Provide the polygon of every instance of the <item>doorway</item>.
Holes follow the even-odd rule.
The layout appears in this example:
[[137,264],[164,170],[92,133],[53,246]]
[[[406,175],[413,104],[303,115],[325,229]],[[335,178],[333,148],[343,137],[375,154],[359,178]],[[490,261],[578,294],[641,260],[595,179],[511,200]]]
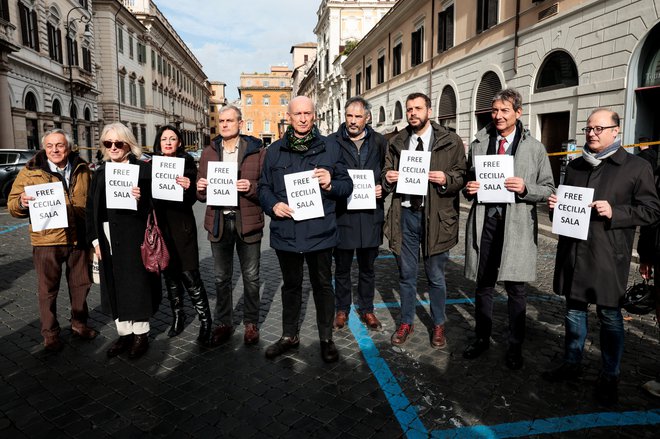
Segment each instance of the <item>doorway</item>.
[[[558,152],[562,151],[562,144],[569,139],[570,112],[559,112],[540,115],[541,131],[541,141],[545,146],[548,153]],[[550,156],[550,163],[553,175],[555,186],[559,185],[560,181],[561,165],[567,156]]]

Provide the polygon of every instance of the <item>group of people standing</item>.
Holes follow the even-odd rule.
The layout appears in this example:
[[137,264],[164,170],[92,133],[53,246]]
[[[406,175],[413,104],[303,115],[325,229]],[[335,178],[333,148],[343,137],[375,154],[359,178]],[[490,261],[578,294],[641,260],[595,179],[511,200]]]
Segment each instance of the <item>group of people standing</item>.
[[[169,336],[180,334],[185,327],[184,288],[189,294],[200,321],[198,341],[205,346],[216,346],[228,341],[234,332],[232,285],[234,251],[238,254],[243,281],[244,344],[259,343],[260,250],[265,214],[270,216],[270,244],[277,256],[282,274],[282,337],[264,351],[268,359],[298,348],[304,264],[308,266],[315,306],[321,356],[328,363],[339,359],[332,332],[346,327],[353,302],[351,268],[354,255],[358,264],[357,311],[361,321],[371,330],[383,330],[374,312],[375,262],[385,234],[399,269],[401,312],[390,343],[403,346],[415,328],[418,265],[424,263],[433,325],[429,332],[430,345],[440,350],[446,346],[446,292],[445,269],[451,248],[458,244],[460,194],[473,202],[466,224],[465,277],[476,282],[475,339],[463,350],[463,358],[475,359],[490,347],[495,284],[502,281],[508,297],[509,332],[505,363],[512,371],[522,368],[526,313],[526,283],[536,280],[538,203],[547,202],[551,210],[558,203],[546,149],[521,123],[522,97],[516,90],[503,89],[492,98],[492,122],[478,132],[467,153],[460,137],[433,121],[431,98],[416,92],[406,98],[407,127],[388,141],[370,127],[371,105],[361,97],[349,98],[345,105],[345,122],[330,136],[321,135],[316,126],[314,101],[300,95],[289,102],[287,113],[290,123],[283,137],[265,149],[259,139],[240,134],[243,122],[240,109],[230,104],[219,111],[220,136],[203,150],[198,170],[181,145],[181,134],[172,126],[161,127],[154,143],[155,154],[185,158],[185,173],[175,180],[184,190],[183,202],[156,200],[151,195],[151,164],[140,160],[141,150],[130,131],[119,123],[106,126],[100,136],[103,160],[140,165],[139,184],[131,189],[138,210],[106,208],[104,165],[92,177],[88,167],[71,149],[67,134],[60,130],[49,131],[42,140],[43,148],[20,174],[8,200],[11,214],[26,218],[32,198],[23,191],[26,186],[48,181],[63,182],[70,214],[69,228],[31,232],[39,285],[39,303],[45,349],[62,349],[55,309],[62,264],[66,264],[71,298],[73,333],[89,340],[98,333],[87,325],[87,249],[91,244],[100,262],[102,303],[115,319],[119,337],[106,352],[110,358],[127,351],[131,359],[141,356],[148,348],[149,320],[161,302],[160,276],[145,270],[139,254],[149,214],[155,211],[173,259],[163,275],[173,315]],[[596,304],[601,326],[602,369],[595,396],[606,405],[616,402],[623,343],[622,299],[628,278],[635,226],[650,226],[660,220],[660,206],[651,165],[620,148],[618,115],[612,110],[601,108],[592,111],[585,128],[586,142],[581,157],[570,162],[564,184],[595,189],[587,241],[560,235],[557,252],[554,291],[567,297],[565,351],[563,364],[542,374],[549,381],[571,380],[580,375],[589,304]],[[214,260],[217,326],[213,329],[208,297],[201,279],[193,203],[207,201],[208,165],[211,161],[237,162],[237,203],[233,206],[206,206],[204,221]],[[515,176],[506,179],[503,186],[515,196],[513,203],[482,203],[476,198],[481,184],[474,172],[476,156],[513,155]],[[308,170],[317,181],[324,212],[320,217],[297,221],[287,193],[286,176]],[[399,193],[400,164],[403,151],[429,151],[428,184],[424,196]],[[373,171],[376,208],[355,210],[347,208],[354,184],[348,170]],[[391,206],[385,217],[384,200],[391,193]]]

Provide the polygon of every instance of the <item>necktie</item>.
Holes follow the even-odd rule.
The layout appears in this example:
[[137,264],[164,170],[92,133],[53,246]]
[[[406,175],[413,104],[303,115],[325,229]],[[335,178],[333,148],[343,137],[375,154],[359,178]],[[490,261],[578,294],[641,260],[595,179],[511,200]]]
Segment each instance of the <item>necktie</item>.
[[499,141],[498,155],[502,155],[506,153],[505,145],[507,141],[506,142],[506,138],[501,138]]
[[[423,196],[419,195],[411,195],[410,198],[411,209],[415,211],[419,210],[421,207],[423,199]],[[423,141],[422,139],[418,137],[416,151],[424,151],[424,146]]]

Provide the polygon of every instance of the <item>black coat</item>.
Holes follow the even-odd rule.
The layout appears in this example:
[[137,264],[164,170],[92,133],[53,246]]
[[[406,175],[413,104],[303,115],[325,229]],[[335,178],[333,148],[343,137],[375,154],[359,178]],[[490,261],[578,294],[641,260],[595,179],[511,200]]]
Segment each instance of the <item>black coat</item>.
[[197,200],[196,191],[197,167],[193,158],[188,153],[184,152],[176,156],[185,159],[184,176],[190,178],[190,187],[184,191],[183,202],[164,200],[154,200],[160,228],[163,232],[170,255],[170,262],[167,271],[173,273],[178,273],[199,269],[199,259],[197,235],[197,226],[192,207]]
[[[87,228],[89,243],[98,238],[102,257],[100,262],[101,292],[102,306],[104,311],[112,314],[113,319],[143,321],[147,321],[158,308],[162,295],[160,276],[145,270],[141,257],[140,246],[143,241],[148,214],[151,210],[151,165],[136,159],[132,154],[129,158],[131,164],[136,164],[140,166],[138,185],[141,193],[137,211],[122,209],[110,209],[106,208],[105,183],[105,163],[94,173],[87,202]],[[103,228],[103,222],[108,222],[112,244],[112,256]]]
[[[341,249],[370,248],[377,247],[382,244],[382,231],[384,220],[384,196],[376,201],[376,209],[364,210],[347,210],[347,198],[338,200],[336,206],[336,212],[339,235],[339,242],[337,247]],[[373,169],[376,186],[381,184],[381,173],[387,146],[387,141],[381,134],[377,133],[369,126],[365,127],[366,135],[362,148],[367,148],[367,156],[365,166],[361,166],[357,149],[346,133],[345,124],[342,124],[337,132],[330,136],[340,145],[343,159],[348,169]]]
[[592,210],[587,241],[559,236],[554,279],[554,291],[565,296],[569,299],[611,307],[618,307],[626,289],[628,279],[634,236],[636,226],[651,224],[660,219],[660,202],[657,196],[651,168],[647,162],[621,149],[607,158],[598,166],[594,168],[581,157],[568,164],[564,185],[594,188],[594,200],[607,200],[612,208],[612,219],[605,219]]

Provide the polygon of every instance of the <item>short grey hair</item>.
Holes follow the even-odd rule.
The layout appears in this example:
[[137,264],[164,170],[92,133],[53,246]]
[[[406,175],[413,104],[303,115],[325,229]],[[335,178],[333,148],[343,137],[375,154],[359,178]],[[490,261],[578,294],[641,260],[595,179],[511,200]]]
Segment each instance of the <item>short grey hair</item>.
[[219,115],[225,112],[230,110],[234,110],[236,113],[238,117],[238,121],[242,121],[242,112],[237,106],[230,104],[227,105],[223,106],[217,111]]
[[345,110],[350,106],[357,103],[361,105],[365,110],[366,112],[370,113],[372,107],[370,103],[365,99],[359,96],[355,96],[350,98],[346,101],[344,108]]
[[55,128],[44,133],[41,139],[41,147],[44,148],[45,146],[45,138],[53,134],[60,134],[64,136],[66,141],[67,147],[70,151],[72,144],[72,139],[69,133],[59,128]]
[[514,111],[522,109],[522,97],[520,93],[516,90],[512,88],[506,88],[508,89],[503,89],[496,93],[491,102],[491,104],[497,101],[507,101],[511,103]]

